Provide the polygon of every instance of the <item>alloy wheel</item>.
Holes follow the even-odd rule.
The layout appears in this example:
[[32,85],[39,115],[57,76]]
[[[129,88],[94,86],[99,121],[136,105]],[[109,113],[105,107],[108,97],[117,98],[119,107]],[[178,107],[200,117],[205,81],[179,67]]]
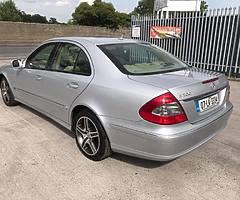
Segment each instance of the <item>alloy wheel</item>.
[[11,102],[10,101],[9,88],[8,83],[4,80],[2,80],[1,85],[1,89],[3,100],[7,103]]
[[91,156],[96,155],[100,147],[100,138],[98,130],[96,126],[93,121],[89,118],[85,116],[83,116],[77,121],[76,126],[76,131],[77,141],[79,144],[81,148],[87,155]]

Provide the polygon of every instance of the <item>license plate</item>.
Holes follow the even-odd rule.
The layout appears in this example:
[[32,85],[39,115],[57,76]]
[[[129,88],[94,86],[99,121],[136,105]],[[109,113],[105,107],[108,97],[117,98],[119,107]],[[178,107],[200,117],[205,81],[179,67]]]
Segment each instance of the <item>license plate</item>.
[[197,101],[196,106],[197,112],[203,112],[212,108],[218,105],[219,103],[219,96],[220,95],[216,94],[211,96]]

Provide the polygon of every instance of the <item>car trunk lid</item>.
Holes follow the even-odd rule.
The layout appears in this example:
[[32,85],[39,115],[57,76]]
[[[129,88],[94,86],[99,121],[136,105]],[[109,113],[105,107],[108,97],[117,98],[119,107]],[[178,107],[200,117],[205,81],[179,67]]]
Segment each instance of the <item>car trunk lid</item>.
[[[227,92],[228,82],[227,78],[223,75],[216,72],[212,72],[195,68],[190,68],[190,69],[161,74],[154,75],[134,76],[129,74],[129,79],[139,82],[147,84],[167,90],[171,92],[178,100],[181,104],[187,116],[190,123],[195,123],[200,121],[210,116],[216,112],[223,108],[225,101],[225,97]],[[211,108],[202,112],[199,111],[197,105],[199,100],[210,97],[217,94],[219,101],[218,105]]]

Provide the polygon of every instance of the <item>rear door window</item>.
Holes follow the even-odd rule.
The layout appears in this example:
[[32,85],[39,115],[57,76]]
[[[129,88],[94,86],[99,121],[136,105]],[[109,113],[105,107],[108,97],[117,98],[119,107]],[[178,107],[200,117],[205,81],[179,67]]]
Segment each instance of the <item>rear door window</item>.
[[55,71],[66,72],[73,72],[75,63],[77,59],[80,49],[78,46],[72,44],[64,43],[62,44],[61,44],[60,48],[58,48],[54,61],[52,65],[51,70]]
[[87,56],[83,50],[82,49],[79,53],[75,66],[74,71],[74,73],[90,76],[91,74],[91,68],[89,60]]
[[52,65],[51,68],[52,71],[64,72],[69,73],[85,75],[91,75],[91,68],[89,60],[87,56],[83,50],[78,46],[74,44],[68,43],[62,43],[60,47],[58,49]]

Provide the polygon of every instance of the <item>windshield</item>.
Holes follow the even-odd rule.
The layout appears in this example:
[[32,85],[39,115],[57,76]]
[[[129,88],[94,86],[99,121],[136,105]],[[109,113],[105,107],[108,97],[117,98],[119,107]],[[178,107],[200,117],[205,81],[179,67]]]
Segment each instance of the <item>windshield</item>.
[[119,44],[115,44],[101,45],[99,47],[112,61],[124,74],[138,75],[155,74],[176,71],[188,68],[190,67],[176,58],[170,54],[156,47],[149,44],[139,43],[123,43]]

